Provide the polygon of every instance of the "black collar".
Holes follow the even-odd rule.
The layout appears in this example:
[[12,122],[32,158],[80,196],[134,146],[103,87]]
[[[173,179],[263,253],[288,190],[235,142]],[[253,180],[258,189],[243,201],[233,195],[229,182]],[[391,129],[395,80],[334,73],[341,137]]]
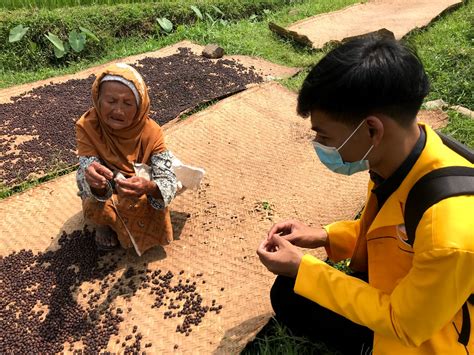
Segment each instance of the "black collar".
[[395,172],[391,176],[386,179],[384,179],[379,175],[372,171],[369,171],[371,180],[374,182],[375,186],[372,191],[376,196],[379,210],[392,193],[396,191],[403,181],[416,162],[424,148],[426,143],[426,134],[424,128],[420,127],[420,136],[414,147],[408,156]]

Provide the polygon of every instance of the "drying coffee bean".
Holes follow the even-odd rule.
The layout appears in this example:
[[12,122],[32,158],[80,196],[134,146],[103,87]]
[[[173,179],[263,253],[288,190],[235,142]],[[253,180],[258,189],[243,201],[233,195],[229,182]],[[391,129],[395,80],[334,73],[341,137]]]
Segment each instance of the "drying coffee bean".
[[[71,166],[77,163],[74,122],[91,107],[90,92],[95,77],[91,76],[85,79],[74,79],[63,83],[46,85],[32,90],[26,94],[14,97],[11,103],[0,104],[0,116],[3,120],[0,129],[0,153],[9,169],[0,169],[0,180],[10,185],[21,182],[30,174],[50,171],[59,163]],[[239,63],[228,59],[223,59],[215,61],[195,55],[188,49],[180,48],[178,53],[167,57],[142,59],[136,64],[149,88],[151,106],[150,117],[162,125],[175,118],[182,112],[212,98],[223,97],[243,89],[248,84],[264,81],[252,68],[248,69]],[[15,141],[15,136],[32,136],[36,137],[16,145],[14,153],[10,152],[10,143]],[[69,99],[75,97],[74,101]]]
[[[115,274],[120,272],[118,267],[104,261],[107,255],[97,252],[94,241],[95,233],[84,230],[62,235],[59,239],[60,249],[34,255],[31,251],[23,250],[4,257],[0,261],[0,353],[24,353],[33,350],[34,353],[59,353],[64,351],[64,343],[82,342],[84,349],[74,349],[70,345],[70,351],[75,353],[104,353],[111,337],[119,335],[119,325],[124,321],[123,308],[114,308],[113,302],[119,295],[110,292],[120,284],[132,290],[124,298],[129,299],[139,290],[131,278],[138,273],[133,267],[128,267],[120,281],[115,284]],[[214,299],[211,306],[203,304],[204,300],[197,290],[196,282],[189,277],[184,284],[180,278],[176,283],[173,273],[156,270],[145,278],[134,278],[140,287],[151,289],[156,298],[149,307],[158,309],[165,306],[169,309],[163,313],[165,319],[180,318],[180,324],[176,328],[176,332],[189,336],[193,327],[198,326],[209,310],[218,314],[222,308]],[[124,354],[138,353],[142,346],[142,337],[136,324],[130,331],[136,336],[132,345],[126,345],[133,337],[130,333],[122,344]],[[94,293],[92,289],[84,290],[82,285],[86,282],[98,284],[99,292]],[[89,295],[86,306],[80,306],[74,295]],[[46,313],[42,310],[32,310],[38,302],[49,308]],[[24,324],[28,324],[30,332],[22,332]],[[15,302],[18,294],[21,302]],[[132,308],[128,307],[126,312],[131,312]],[[121,250],[115,255],[122,255]],[[107,295],[104,302],[103,294]],[[28,348],[25,344],[32,344]],[[119,344],[118,338],[114,341]]]

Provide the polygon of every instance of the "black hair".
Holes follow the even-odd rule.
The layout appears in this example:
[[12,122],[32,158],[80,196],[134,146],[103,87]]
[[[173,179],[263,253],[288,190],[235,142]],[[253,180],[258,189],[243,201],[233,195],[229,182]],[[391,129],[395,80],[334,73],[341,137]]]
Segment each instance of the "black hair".
[[414,50],[391,38],[376,36],[372,35],[352,40],[341,45],[330,52],[319,61],[312,69],[304,81],[298,96],[297,113],[305,118],[315,109],[320,110],[330,115],[335,119],[353,125],[358,123],[365,117],[374,113],[383,113],[395,120],[402,126],[407,126],[413,122],[420,108],[424,98],[429,93],[429,82],[420,59]]

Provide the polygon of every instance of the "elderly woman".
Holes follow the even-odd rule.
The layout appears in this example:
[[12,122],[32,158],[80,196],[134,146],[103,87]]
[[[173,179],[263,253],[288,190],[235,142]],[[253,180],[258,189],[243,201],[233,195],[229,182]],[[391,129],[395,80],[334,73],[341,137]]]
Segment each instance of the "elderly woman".
[[119,63],[107,67],[96,79],[92,88],[93,107],[82,116],[76,123],[77,146],[80,166],[77,172],[77,181],[83,205],[83,211],[86,222],[97,226],[96,243],[99,249],[111,249],[120,245],[124,248],[134,247],[138,255],[156,245],[167,245],[172,239],[172,227],[168,206],[175,196],[178,182],[172,168],[173,156],[166,148],[162,130],[159,125],[148,116],[150,105],[147,88],[143,79],[137,71],[127,64]]

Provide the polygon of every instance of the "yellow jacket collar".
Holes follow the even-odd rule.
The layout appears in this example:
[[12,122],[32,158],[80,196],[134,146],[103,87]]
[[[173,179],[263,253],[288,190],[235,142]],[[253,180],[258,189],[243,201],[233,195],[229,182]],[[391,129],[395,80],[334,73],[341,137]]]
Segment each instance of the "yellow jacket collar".
[[[426,135],[426,144],[421,154],[413,167],[402,182],[396,191],[388,198],[375,218],[368,231],[368,234],[381,227],[392,225],[404,224],[404,209],[409,192],[418,179],[432,170],[440,168],[444,166],[455,165],[458,160],[458,164],[465,165],[467,161],[452,151],[444,145],[441,139],[434,130],[424,123],[418,124],[425,129]],[[375,198],[375,196],[371,196],[372,192],[369,192],[369,198]],[[373,183],[371,182],[369,188],[373,189]]]

